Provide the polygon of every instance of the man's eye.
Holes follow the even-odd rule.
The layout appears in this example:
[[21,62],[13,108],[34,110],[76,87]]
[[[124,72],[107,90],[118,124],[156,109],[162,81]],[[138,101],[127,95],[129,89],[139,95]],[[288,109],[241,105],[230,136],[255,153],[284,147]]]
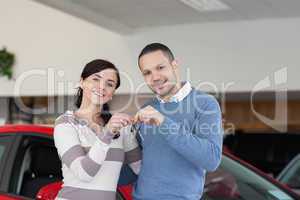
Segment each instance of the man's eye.
[[91,80],[98,81],[100,80],[98,78],[94,78]]
[[150,72],[144,72],[143,75],[145,76],[150,74]]
[[163,66],[159,66],[159,69],[163,69],[165,67]]

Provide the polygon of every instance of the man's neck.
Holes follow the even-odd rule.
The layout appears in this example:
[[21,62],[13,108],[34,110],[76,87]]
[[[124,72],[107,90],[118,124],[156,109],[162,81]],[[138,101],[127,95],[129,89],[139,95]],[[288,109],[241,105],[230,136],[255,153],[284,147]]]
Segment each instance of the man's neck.
[[159,98],[166,102],[170,100],[183,86],[182,82],[178,82],[172,90],[168,94],[163,96],[159,96]]

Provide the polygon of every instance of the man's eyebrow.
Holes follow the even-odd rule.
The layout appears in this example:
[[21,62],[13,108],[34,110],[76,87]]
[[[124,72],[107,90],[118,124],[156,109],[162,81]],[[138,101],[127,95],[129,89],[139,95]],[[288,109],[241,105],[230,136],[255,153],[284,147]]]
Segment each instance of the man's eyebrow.
[[[165,65],[165,62],[161,62],[163,63],[160,63],[154,66],[154,68],[158,67],[159,66]],[[147,68],[142,71],[144,71],[149,70],[147,71],[151,70]],[[150,68],[151,68],[151,67],[150,66]]]
[[164,62],[157,64],[157,66],[164,65],[165,65],[165,62]]

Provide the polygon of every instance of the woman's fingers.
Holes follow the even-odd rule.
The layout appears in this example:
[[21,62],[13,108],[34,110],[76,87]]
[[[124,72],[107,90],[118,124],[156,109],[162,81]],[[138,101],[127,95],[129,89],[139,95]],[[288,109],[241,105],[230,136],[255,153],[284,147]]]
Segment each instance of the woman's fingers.
[[122,113],[117,113],[113,115],[109,121],[106,126],[108,127],[110,131],[115,133],[120,131],[121,128],[125,127],[133,122],[133,118],[129,115]]
[[112,123],[120,124],[124,127],[126,126],[130,123],[125,120],[121,119],[115,119],[110,122]]
[[112,118],[113,119],[117,119],[122,121],[126,121],[128,124],[131,123],[132,123],[133,119],[134,118],[129,115],[124,113],[117,113],[113,115]]
[[121,123],[113,123],[109,124],[109,127],[108,127],[111,132],[114,133],[118,133],[123,126]]
[[121,123],[125,126],[128,126],[126,125],[133,123],[131,121],[133,120],[126,118],[119,117],[117,118],[112,118],[111,121],[113,122],[117,122]]

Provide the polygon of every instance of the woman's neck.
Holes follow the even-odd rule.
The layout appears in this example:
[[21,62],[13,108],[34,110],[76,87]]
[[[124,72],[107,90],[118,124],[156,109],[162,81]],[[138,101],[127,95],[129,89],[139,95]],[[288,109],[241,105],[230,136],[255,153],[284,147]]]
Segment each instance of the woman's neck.
[[80,107],[76,112],[77,115],[86,119],[90,122],[93,122],[99,124],[99,123],[101,119],[99,118],[100,114],[101,116],[102,106],[89,103],[89,104],[82,102],[81,106]]

